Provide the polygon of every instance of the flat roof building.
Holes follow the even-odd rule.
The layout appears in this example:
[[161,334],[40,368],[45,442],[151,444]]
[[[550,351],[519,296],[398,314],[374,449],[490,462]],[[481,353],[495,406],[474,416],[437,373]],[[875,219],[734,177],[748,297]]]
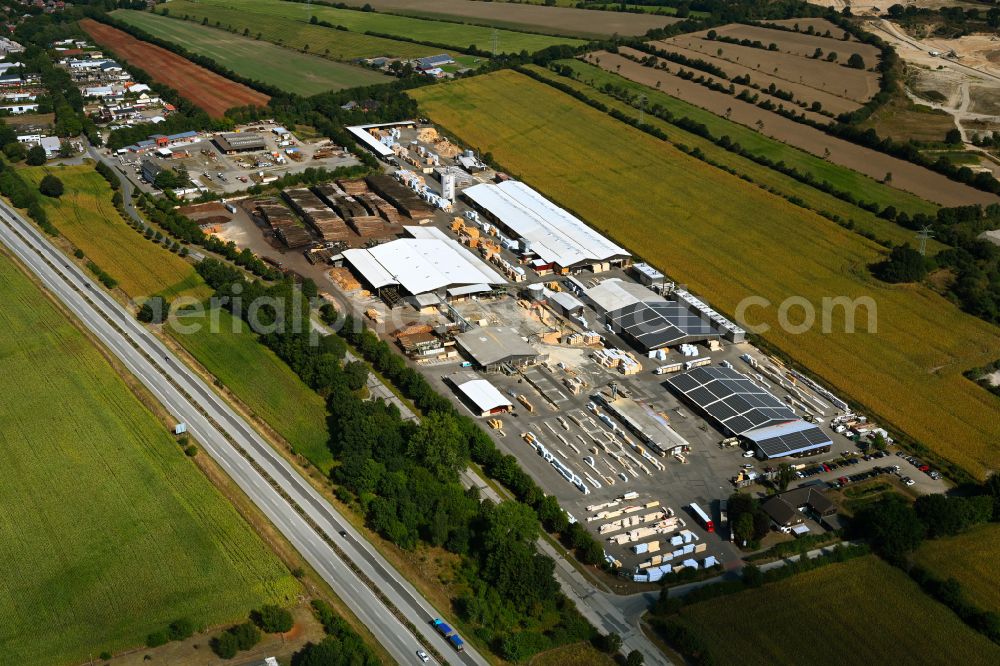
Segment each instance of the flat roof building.
[[833,440],[818,427],[799,419],[793,410],[772,394],[732,368],[713,366],[698,368],[668,379],[665,384],[687,402],[699,410],[714,426],[727,435],[739,436],[754,449],[759,458],[768,459],[791,456],[800,457],[829,451]]
[[572,214],[556,205],[522,182],[509,180],[498,184],[483,183],[465,189],[462,194],[475,209],[504,232],[522,241],[522,254],[537,256],[556,270],[571,271],[589,269],[595,272],[605,270],[612,265],[627,265],[632,257],[627,251],[603,236]]
[[508,364],[514,367],[524,367],[537,361],[540,355],[538,351],[521,337],[517,331],[511,328],[491,327],[487,328],[475,328],[454,336],[459,349],[480,368],[486,371],[498,371],[503,364]]
[[230,132],[216,135],[213,140],[217,146],[222,152],[231,154],[232,153],[258,150],[262,150],[266,148],[266,144],[263,138],[259,134],[247,132]]

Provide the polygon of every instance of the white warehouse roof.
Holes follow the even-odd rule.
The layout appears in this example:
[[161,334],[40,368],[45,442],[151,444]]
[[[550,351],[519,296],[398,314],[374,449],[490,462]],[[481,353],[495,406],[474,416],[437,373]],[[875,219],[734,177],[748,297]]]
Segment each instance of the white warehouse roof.
[[487,413],[499,408],[511,407],[512,403],[499,392],[487,379],[475,379],[460,383],[456,381],[456,388],[469,402],[477,407],[481,413]]
[[348,126],[345,128],[361,141],[369,148],[382,157],[386,157],[392,155],[393,151],[387,146],[374,137],[368,130],[374,128],[391,127],[409,125],[415,122],[411,120],[394,122],[365,124],[366,125]]
[[583,221],[557,206],[530,187],[518,181],[511,180],[498,184],[479,184],[464,190],[463,194],[478,206],[491,214],[505,226],[530,244],[530,250],[546,261],[565,268],[584,262],[595,262],[608,260],[617,257],[628,257],[629,253],[586,225]]
[[375,288],[398,284],[411,294],[416,295],[449,287],[496,284],[506,284],[506,280],[491,269],[477,257],[453,240],[433,237],[433,233],[425,233],[421,237],[396,240],[366,249],[350,249],[343,252],[344,259]]

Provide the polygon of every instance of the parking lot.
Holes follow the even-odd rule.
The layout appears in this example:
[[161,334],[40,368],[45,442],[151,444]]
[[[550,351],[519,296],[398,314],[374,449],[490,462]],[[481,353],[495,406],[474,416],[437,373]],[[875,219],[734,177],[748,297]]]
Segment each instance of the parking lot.
[[324,168],[332,170],[342,166],[359,165],[357,158],[327,140],[303,141],[291,134],[281,139],[272,131],[276,125],[255,125],[245,129],[260,134],[266,145],[266,149],[229,155],[220,151],[209,135],[202,135],[198,141],[173,146],[173,157],[160,157],[154,151],[141,154],[130,152],[107,156],[115,161],[143,192],[151,192],[156,190],[141,178],[141,164],[148,159],[165,168],[186,169],[194,185],[221,194],[241,191],[253,185],[275,179],[291,173],[299,173],[308,168]]

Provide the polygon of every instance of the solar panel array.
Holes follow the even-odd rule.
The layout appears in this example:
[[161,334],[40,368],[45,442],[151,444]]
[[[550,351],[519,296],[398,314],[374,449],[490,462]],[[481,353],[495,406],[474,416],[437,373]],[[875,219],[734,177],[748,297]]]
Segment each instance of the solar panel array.
[[755,446],[766,458],[775,458],[789,455],[813,448],[832,445],[831,438],[816,426],[810,426],[797,431],[783,433],[755,441]]
[[720,331],[703,315],[685,304],[675,301],[651,301],[635,303],[608,314],[615,330],[631,338],[641,347],[647,350],[652,350],[684,342],[698,341],[720,336]]
[[668,379],[666,383],[689,400],[724,429],[737,435],[759,428],[798,419],[794,412],[773,395],[734,369],[713,366],[695,369]]

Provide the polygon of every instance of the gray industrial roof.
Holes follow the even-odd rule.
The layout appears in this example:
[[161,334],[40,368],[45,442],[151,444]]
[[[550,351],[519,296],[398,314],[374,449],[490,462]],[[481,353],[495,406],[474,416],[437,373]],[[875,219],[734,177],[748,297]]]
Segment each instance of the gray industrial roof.
[[222,133],[216,136],[216,141],[223,150],[253,150],[262,149],[266,147],[265,141],[259,134],[246,132],[230,132],[228,133]]
[[615,330],[630,338],[638,345],[646,350],[658,349],[672,345],[720,337],[720,332],[707,317],[683,303],[675,301],[664,302],[639,302],[609,313],[609,317]]
[[526,342],[522,338],[515,329],[509,328],[491,327],[493,328],[474,328],[455,336],[457,344],[480,365],[485,366],[493,365],[517,357],[534,357],[539,355],[536,349]]
[[777,458],[806,452],[813,449],[832,446],[832,439],[817,426],[803,421],[796,421],[791,423],[787,423],[761,428],[746,433],[742,435],[749,440],[764,458]]
[[671,378],[666,381],[669,386],[699,408],[713,421],[727,431],[737,435],[742,435],[750,431],[791,421],[799,421],[795,413],[776,397],[734,369],[715,366],[698,368]]

